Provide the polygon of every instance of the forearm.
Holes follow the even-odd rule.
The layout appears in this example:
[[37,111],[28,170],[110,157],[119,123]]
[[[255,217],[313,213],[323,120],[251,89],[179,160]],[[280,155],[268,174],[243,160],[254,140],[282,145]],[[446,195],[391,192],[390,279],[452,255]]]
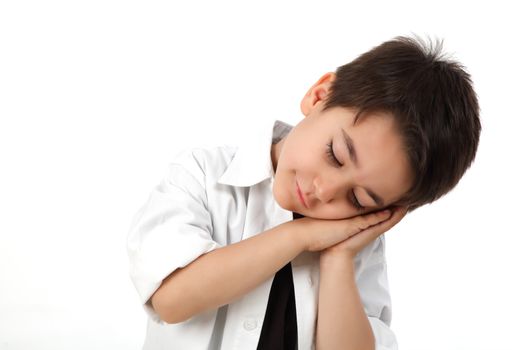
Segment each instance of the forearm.
[[163,320],[170,323],[182,322],[198,313],[225,305],[242,296],[272,276],[288,262],[303,251],[304,247],[297,234],[285,223],[245,240],[212,251],[201,256],[184,268],[178,269],[164,280],[162,285],[152,297],[153,306]]
[[354,349],[364,350],[368,349],[373,350],[375,346],[373,332],[362,304],[355,280],[354,265],[352,255],[339,253],[331,255],[322,253],[320,263],[320,279],[318,313],[316,344],[317,350],[350,350]]

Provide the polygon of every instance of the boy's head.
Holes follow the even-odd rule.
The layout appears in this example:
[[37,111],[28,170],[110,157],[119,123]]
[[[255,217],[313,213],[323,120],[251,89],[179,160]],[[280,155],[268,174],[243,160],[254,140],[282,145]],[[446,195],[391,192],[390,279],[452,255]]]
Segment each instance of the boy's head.
[[[474,160],[481,130],[478,102],[469,76],[459,63],[441,57],[441,44],[428,47],[420,40],[400,37],[382,44],[363,54],[351,62],[338,68],[335,73],[327,73],[309,89],[301,104],[301,109],[306,117],[280,142],[271,148],[276,172],[273,192],[276,199],[283,207],[312,217],[327,218],[343,218],[393,205],[406,205],[411,211],[425,204],[433,202],[454,188]],[[350,156],[352,147],[358,155],[358,165]],[[352,139],[354,146],[348,147],[346,134]],[[301,196],[306,197],[307,207],[301,202]],[[365,208],[360,210],[355,206],[356,202]],[[377,196],[383,199],[385,203],[373,199]],[[297,195],[297,183],[300,189],[301,195]],[[335,159],[329,154],[333,148]],[[324,148],[318,153],[318,147]]]

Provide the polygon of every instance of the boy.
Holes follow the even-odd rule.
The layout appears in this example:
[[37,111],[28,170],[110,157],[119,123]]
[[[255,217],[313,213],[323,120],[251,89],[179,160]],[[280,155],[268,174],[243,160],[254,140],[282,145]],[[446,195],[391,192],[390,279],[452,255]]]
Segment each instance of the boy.
[[481,129],[477,99],[469,77],[459,64],[439,58],[440,45],[433,51],[414,39],[400,37],[382,44],[333,72],[325,73],[307,92],[301,103],[304,119],[294,127],[275,120],[243,146],[185,150],[171,163],[168,175],[153,191],[147,202],[134,217],[128,240],[132,279],[150,316],[144,349],[336,349],[397,349],[395,337],[390,329],[391,311],[382,234],[399,222],[405,214],[444,195],[456,185],[475,157]]

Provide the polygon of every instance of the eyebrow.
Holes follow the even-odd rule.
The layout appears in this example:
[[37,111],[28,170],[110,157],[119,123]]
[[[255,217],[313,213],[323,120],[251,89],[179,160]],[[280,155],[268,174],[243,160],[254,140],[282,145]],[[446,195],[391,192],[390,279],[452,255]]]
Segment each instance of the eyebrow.
[[[357,168],[359,168],[359,162],[353,141],[344,129],[345,128],[341,128],[344,137],[349,155],[351,160],[353,161]],[[375,202],[378,206],[384,206],[384,200],[374,192],[368,188],[364,187],[365,190],[368,194]]]

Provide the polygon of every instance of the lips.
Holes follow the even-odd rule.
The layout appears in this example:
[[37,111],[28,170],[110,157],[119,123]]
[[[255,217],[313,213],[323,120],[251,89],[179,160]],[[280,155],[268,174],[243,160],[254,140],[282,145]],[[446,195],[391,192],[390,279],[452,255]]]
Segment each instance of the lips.
[[301,202],[307,209],[308,207],[308,206],[304,197],[298,184],[296,180],[296,191]]

